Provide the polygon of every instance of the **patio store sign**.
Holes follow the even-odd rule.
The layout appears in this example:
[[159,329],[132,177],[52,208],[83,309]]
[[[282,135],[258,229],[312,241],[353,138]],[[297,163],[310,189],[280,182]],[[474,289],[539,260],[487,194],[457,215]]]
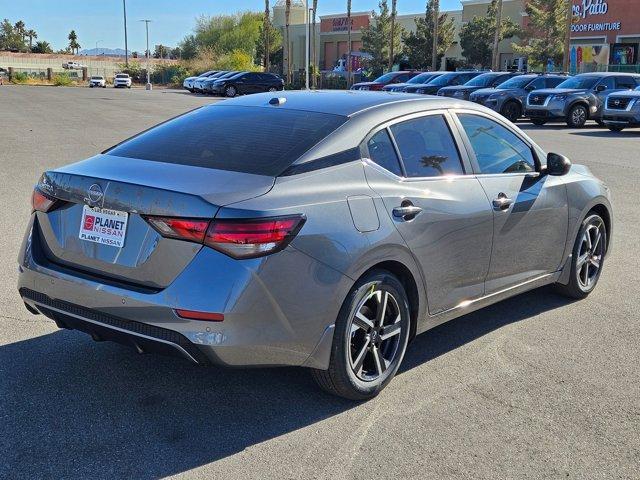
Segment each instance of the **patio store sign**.
[[591,32],[614,31],[621,30],[622,26],[620,21],[599,22],[587,23],[581,23],[581,21],[590,17],[604,15],[609,11],[608,3],[604,0],[582,0],[581,3],[572,5],[572,13],[574,21],[571,27],[571,32]]

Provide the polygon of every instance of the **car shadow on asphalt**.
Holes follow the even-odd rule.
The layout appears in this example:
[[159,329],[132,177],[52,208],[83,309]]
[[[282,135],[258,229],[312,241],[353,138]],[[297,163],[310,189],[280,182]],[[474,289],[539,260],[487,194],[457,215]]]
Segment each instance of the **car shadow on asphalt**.
[[569,132],[572,135],[600,138],[635,138],[640,136],[640,129],[631,129],[618,132],[610,131],[607,129],[604,130],[578,131]]
[[[156,356],[140,356],[125,347],[110,343],[96,344],[84,334],[68,331],[57,332],[0,347],[0,451],[4,452],[0,462],[0,478],[156,478],[181,473],[242,451],[252,446],[324,420],[356,407],[355,403],[320,393],[306,372],[293,368],[239,370],[197,367],[180,360]],[[408,350],[400,374],[504,326],[565,305],[568,301],[542,288],[446,323],[415,339]]]

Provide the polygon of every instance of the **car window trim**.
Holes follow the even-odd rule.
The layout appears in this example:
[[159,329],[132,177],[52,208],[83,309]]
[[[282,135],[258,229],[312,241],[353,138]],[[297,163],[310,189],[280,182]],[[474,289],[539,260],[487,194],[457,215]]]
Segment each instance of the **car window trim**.
[[[455,124],[462,138],[463,143],[468,152],[475,177],[515,176],[519,176],[536,177],[540,175],[542,170],[542,166],[539,157],[538,152],[533,143],[521,134],[513,129],[499,118],[495,118],[483,112],[461,108],[449,109]],[[534,160],[535,168],[534,172],[514,172],[492,173],[482,173],[475,152],[460,120],[457,114],[468,114],[480,116],[495,122],[502,126],[512,133],[529,147]]]
[[[403,176],[398,176],[380,166],[379,167],[403,182],[410,181],[426,181],[448,179],[453,179],[461,177],[468,177],[474,175],[472,164],[457,128],[454,124],[454,120],[448,109],[444,108],[412,113],[391,119],[375,127],[367,134],[361,144],[364,149],[363,154],[366,154],[366,159],[375,164],[375,163],[370,157],[367,144],[370,138],[381,130],[386,129],[389,136],[390,137],[400,164]],[[406,169],[394,137],[390,129],[391,126],[405,121],[430,115],[442,115],[450,132],[456,148],[458,152],[463,170],[463,174],[440,176],[408,177],[406,174]]]

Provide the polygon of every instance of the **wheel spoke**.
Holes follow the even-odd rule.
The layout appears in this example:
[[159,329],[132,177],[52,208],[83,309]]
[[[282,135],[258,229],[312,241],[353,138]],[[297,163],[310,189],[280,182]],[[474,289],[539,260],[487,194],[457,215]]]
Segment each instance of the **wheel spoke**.
[[601,239],[601,233],[600,229],[596,229],[596,234],[595,238],[593,242],[593,246],[592,248],[594,252],[598,246]]
[[378,375],[382,375],[387,367],[386,361],[383,356],[378,346],[374,346],[372,350],[374,361]]
[[380,335],[381,340],[386,340],[394,336],[399,334],[401,331],[401,324],[398,322],[391,325],[384,327]]
[[580,273],[582,282],[583,282],[583,285],[587,286],[588,284],[589,264],[590,263],[585,263],[582,268]]
[[585,238],[587,245],[587,249],[590,250],[592,249],[592,241],[590,231],[591,231],[591,227],[589,227],[585,232]]
[[369,319],[360,312],[357,312],[353,320],[353,324],[359,328],[366,331],[367,331],[375,326],[374,325],[373,321]]
[[590,254],[586,253],[578,257],[577,264],[578,267],[582,267],[587,261],[589,257],[589,255]]
[[360,375],[361,370],[369,347],[369,342],[367,339],[364,343],[356,358],[353,361],[353,369],[356,375]]
[[382,326],[384,321],[388,300],[388,292],[383,291],[379,300],[379,304],[377,313],[376,318],[376,323],[378,326]]
[[590,264],[597,269],[601,268],[600,267],[600,258],[598,257],[592,257],[590,261]]

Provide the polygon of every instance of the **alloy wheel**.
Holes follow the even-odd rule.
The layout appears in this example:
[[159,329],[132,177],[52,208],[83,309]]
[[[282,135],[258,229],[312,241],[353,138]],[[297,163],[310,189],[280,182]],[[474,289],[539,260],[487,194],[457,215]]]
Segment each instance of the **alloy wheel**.
[[382,289],[372,291],[361,300],[350,323],[347,348],[350,367],[357,378],[363,381],[374,381],[384,374],[396,357],[399,351],[402,327],[402,316],[398,301],[392,293]]
[[584,107],[578,106],[571,111],[571,121],[574,126],[583,126],[586,121],[586,111]]
[[600,272],[605,247],[604,242],[604,226],[602,222],[598,220],[587,226],[580,241],[580,245],[578,251],[578,257],[576,261],[576,273],[579,285],[584,290],[590,290],[597,280]]
[[505,105],[504,110],[503,116],[509,120],[514,123],[517,121],[520,116],[520,109],[518,105],[514,102],[510,102]]

